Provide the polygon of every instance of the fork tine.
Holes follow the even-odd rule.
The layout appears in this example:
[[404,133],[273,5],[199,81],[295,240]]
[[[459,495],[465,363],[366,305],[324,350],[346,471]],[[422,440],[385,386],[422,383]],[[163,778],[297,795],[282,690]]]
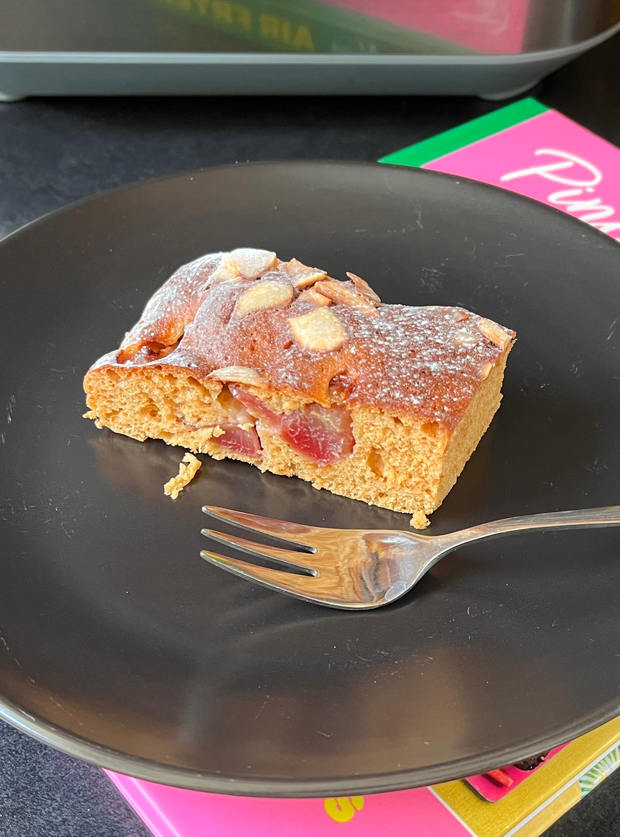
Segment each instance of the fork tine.
[[273,538],[284,542],[289,546],[295,546],[307,551],[316,551],[312,545],[315,536],[324,530],[318,527],[289,522],[210,505],[206,505],[202,507],[203,513],[227,523],[231,523],[245,529],[255,532],[259,532]]
[[244,561],[244,560],[221,555],[204,549],[200,554],[204,560],[235,575],[273,590],[304,598],[313,599],[310,585],[315,583],[313,578],[307,575],[300,575],[264,567]]
[[299,559],[304,553],[256,543],[240,537],[205,528],[201,530],[201,534],[225,545],[231,546],[255,557],[267,558],[278,563],[311,575],[316,575],[316,569],[300,562]]

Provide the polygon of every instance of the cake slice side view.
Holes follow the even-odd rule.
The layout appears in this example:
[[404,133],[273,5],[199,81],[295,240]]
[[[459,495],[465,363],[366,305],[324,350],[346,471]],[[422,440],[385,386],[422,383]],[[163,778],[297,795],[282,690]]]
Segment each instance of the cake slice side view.
[[209,254],[179,268],[149,300],[138,323],[126,334],[120,348],[100,358],[87,372],[84,381],[89,417],[98,425],[141,441],[150,437],[215,457],[239,459],[276,474],[299,477],[334,493],[401,512],[431,512],[438,507],[455,482],[499,407],[505,365],[516,333],[462,308],[437,306],[415,307],[383,304],[363,279],[351,273],[343,282],[293,259],[284,263],[271,251],[242,248],[230,252]]

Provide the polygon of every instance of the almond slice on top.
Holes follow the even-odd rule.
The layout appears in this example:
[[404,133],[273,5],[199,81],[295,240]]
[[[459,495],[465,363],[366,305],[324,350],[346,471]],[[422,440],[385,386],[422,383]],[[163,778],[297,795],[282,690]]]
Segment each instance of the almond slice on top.
[[319,307],[303,315],[289,319],[289,325],[296,341],[302,348],[319,352],[325,352],[337,349],[345,342],[347,335],[345,327],[342,322],[329,307]]
[[501,349],[504,350],[511,341],[511,334],[506,330],[496,323],[483,317],[478,323],[478,326],[483,335],[489,340]]
[[309,287],[301,292],[299,299],[305,301],[312,303],[319,306],[328,306],[332,304],[332,300],[319,292],[312,287]]
[[381,299],[365,280],[351,272],[347,272],[346,275],[353,283],[358,291],[369,298],[368,299],[376,304],[381,304]]
[[280,281],[266,279],[251,285],[245,290],[237,300],[233,313],[233,317],[240,317],[257,310],[288,306],[294,297],[294,290],[291,284]]
[[296,259],[291,259],[286,265],[287,271],[295,288],[301,290],[309,287],[319,280],[326,278],[326,272],[320,269],[307,266]]
[[242,366],[229,366],[213,370],[207,377],[226,383],[238,383],[256,386],[265,386],[264,378],[254,369]]
[[367,296],[357,291],[353,286],[337,280],[331,279],[316,282],[312,289],[327,297],[337,304],[344,304],[362,311],[366,313],[375,313],[376,304],[372,303]]
[[277,260],[277,257],[275,252],[251,248],[237,248],[229,253],[225,262],[238,272],[243,279],[250,280],[256,279],[274,266]]

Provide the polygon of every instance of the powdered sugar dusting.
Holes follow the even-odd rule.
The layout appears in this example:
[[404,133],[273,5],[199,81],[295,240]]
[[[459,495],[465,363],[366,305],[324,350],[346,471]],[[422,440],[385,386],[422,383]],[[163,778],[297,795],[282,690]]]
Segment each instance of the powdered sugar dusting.
[[191,322],[207,294],[211,276],[222,261],[223,253],[216,253],[202,256],[195,260],[180,267],[153,295],[147,303],[138,323],[126,335],[120,346],[119,360],[124,361],[134,356],[139,349],[148,342],[159,343],[164,346],[172,345],[181,337],[187,324]]
[[388,306],[380,307],[377,318],[368,319],[356,318],[353,347],[364,359],[358,380],[356,396],[360,401],[389,404],[394,408],[418,412],[422,406],[426,420],[447,422],[460,416],[480,384],[480,368],[487,361],[495,361],[500,353],[494,345],[484,338],[479,328],[480,317],[458,308],[429,306],[425,307]]
[[[484,365],[493,364],[504,352],[480,328],[489,321],[462,308],[436,306],[414,307],[399,305],[381,305],[369,312],[344,304],[332,304],[330,309],[345,328],[347,337],[343,345],[333,351],[313,351],[296,344],[288,322],[314,309],[315,305],[296,290],[290,306],[257,310],[240,317],[231,316],[240,295],[248,288],[248,281],[208,282],[225,254],[211,254],[180,268],[149,302],[142,317],[125,342],[141,350],[151,339],[171,348],[166,356],[152,355],[150,362],[190,369],[199,379],[218,368],[238,366],[253,368],[274,388],[316,400],[324,404],[343,403],[378,406],[395,414],[412,414],[420,420],[455,426],[481,384]],[[293,283],[286,263],[278,262],[268,268],[268,276]],[[150,361],[138,351],[131,365]],[[514,333],[497,326],[511,341]]]

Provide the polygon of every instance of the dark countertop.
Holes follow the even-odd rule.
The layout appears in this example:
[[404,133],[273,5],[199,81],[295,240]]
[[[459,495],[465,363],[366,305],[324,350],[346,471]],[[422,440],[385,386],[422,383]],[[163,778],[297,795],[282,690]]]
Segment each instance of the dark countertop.
[[[0,237],[44,213],[82,197],[132,181],[211,165],[257,160],[326,158],[368,161],[495,109],[499,105],[472,98],[372,98],[278,99],[49,99],[0,104]],[[99,769],[53,750],[0,723],[0,837],[146,837],[146,831]],[[545,80],[532,91],[542,102],[559,110],[615,144],[620,144],[620,98],[617,82],[620,36],[616,37]],[[549,837],[612,837],[620,833],[620,770],[547,831]]]

